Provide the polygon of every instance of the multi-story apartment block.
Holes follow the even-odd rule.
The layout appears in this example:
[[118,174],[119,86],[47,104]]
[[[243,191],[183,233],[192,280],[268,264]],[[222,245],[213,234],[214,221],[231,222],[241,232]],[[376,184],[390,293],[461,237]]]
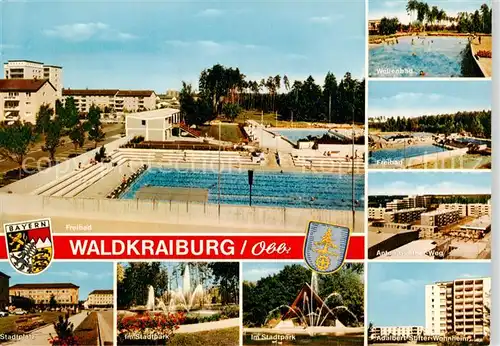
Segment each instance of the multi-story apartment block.
[[424,208],[411,208],[413,209],[408,209],[396,210],[385,212],[384,216],[384,220],[388,223],[400,223],[407,224],[412,222],[418,219],[422,213],[423,213],[427,210]]
[[37,284],[17,284],[9,288],[10,295],[23,297],[33,299],[36,305],[46,305],[50,304],[51,298],[53,296],[58,306],[63,307],[72,307],[78,305],[79,301],[79,287],[71,283],[41,283]]
[[459,221],[460,217],[460,211],[458,210],[438,209],[433,211],[421,214],[421,224],[425,226],[433,226],[440,227],[455,223]]
[[113,113],[136,112],[156,109],[156,95],[154,91],[148,90],[129,90],[107,89],[63,89],[63,98],[73,97],[76,105],[79,112],[87,113],[92,105],[98,106],[101,110]]
[[113,307],[114,303],[114,291],[112,290],[95,290],[90,293],[89,292],[88,298],[86,302],[86,304],[89,308],[96,307]]
[[392,201],[387,203],[387,209],[394,210],[406,209],[421,208],[426,208],[430,205],[432,196],[409,196],[402,199],[396,199]]
[[483,216],[490,216],[491,218],[491,204],[481,204],[477,203],[479,204],[468,204],[467,206],[467,210],[468,216],[477,217],[477,218]]
[[489,326],[486,320],[487,314],[485,306],[490,306],[491,282],[491,278],[487,277],[485,278],[470,278],[432,284],[425,287],[425,302],[426,334],[437,336],[446,336],[448,333],[453,332],[460,336],[464,336],[475,340],[482,339],[485,335],[489,335]]
[[61,99],[63,86],[63,79],[62,66],[47,65],[41,62],[30,61],[26,60],[10,60],[6,63],[4,63],[4,75],[5,79],[48,79],[57,91],[57,97]]
[[36,117],[41,105],[47,105],[54,109],[57,98],[57,91],[53,85],[47,80],[41,79],[2,79],[0,82],[0,121],[21,121],[25,122],[36,123]]
[[384,213],[385,215],[386,208],[379,208],[369,207],[368,210],[369,219],[375,220],[379,220],[384,218]]
[[373,338],[391,337],[397,339],[415,338],[421,336],[425,333],[425,328],[422,326],[384,326],[380,327],[373,327],[370,333],[370,337]]
[[438,209],[454,210],[458,210],[460,213],[460,217],[466,217],[467,215],[467,204],[453,203],[446,203],[444,204],[439,204]]

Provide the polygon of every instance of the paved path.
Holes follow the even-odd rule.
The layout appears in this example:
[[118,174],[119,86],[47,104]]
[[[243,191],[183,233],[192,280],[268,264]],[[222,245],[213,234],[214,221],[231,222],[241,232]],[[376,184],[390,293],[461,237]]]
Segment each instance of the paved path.
[[[481,36],[481,44],[479,44],[478,38],[474,39],[471,45],[473,55],[477,54],[481,50],[492,51],[492,40],[491,36]],[[479,58],[478,63],[485,77],[492,77],[492,58]]]
[[[45,345],[49,345],[48,339],[50,338],[50,333],[54,336],[56,335],[54,327],[52,324],[49,325],[32,332],[26,338],[16,342],[10,343],[8,345],[24,346]],[[75,330],[78,326],[78,325],[88,316],[84,313],[80,313],[69,318],[69,321],[73,323]]]
[[240,323],[240,318],[235,318],[231,319],[222,320],[214,322],[199,323],[195,324],[181,325],[175,333],[190,333],[208,331],[212,330],[230,328],[235,327],[239,327]]
[[113,312],[110,308],[110,310],[101,312],[98,312],[98,319],[99,325],[100,335],[103,345],[106,343],[111,343],[112,345],[114,340],[113,325]]

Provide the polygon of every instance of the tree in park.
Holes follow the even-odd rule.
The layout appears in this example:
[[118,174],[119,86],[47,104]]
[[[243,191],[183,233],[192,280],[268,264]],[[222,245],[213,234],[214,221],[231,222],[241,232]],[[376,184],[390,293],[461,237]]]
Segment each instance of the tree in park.
[[55,297],[53,294],[50,296],[49,305],[51,309],[55,309],[57,306],[57,302]]
[[75,152],[76,152],[78,148],[82,148],[84,146],[86,137],[85,134],[85,129],[84,124],[80,123],[73,127],[69,133],[69,137],[72,142],[73,143]]
[[222,111],[226,118],[227,118],[233,122],[241,112],[242,111],[241,107],[237,104],[231,103],[227,103],[223,105]]
[[102,125],[100,121],[101,113],[100,109],[94,105],[92,105],[89,110],[89,111],[85,125],[88,132],[88,140],[95,142],[95,149],[99,142],[103,141],[105,135],[102,129]]
[[221,299],[223,305],[231,303],[237,303],[239,294],[239,263],[235,262],[214,262],[209,265],[210,269],[211,268],[214,279],[215,282],[220,285]]
[[55,119],[48,124],[45,135],[45,143],[43,147],[42,145],[42,150],[49,153],[49,156],[51,164],[55,162],[55,155],[57,148],[64,144],[64,140],[61,139],[62,133],[62,126],[60,118],[56,117]]
[[22,171],[24,167],[24,160],[30,150],[32,145],[37,141],[37,134],[34,128],[31,124],[17,121],[10,126],[0,127],[0,156],[19,165],[19,179],[22,179]]
[[36,122],[36,129],[39,133],[44,134],[46,133],[51,121],[54,114],[54,110],[48,105],[44,105],[46,104],[40,106],[39,112],[37,113]]
[[65,133],[69,133],[73,128],[79,124],[79,119],[78,110],[72,97],[68,97],[65,101],[64,105],[60,104],[58,107],[56,104],[56,115],[60,118],[61,124]]

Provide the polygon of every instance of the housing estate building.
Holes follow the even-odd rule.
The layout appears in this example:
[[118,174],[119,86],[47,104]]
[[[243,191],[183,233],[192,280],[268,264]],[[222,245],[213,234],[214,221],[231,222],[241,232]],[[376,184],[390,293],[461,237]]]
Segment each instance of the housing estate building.
[[489,334],[489,327],[485,320],[487,316],[485,306],[489,306],[490,302],[491,280],[491,277],[475,278],[460,279],[452,281],[439,282],[425,286],[425,305],[426,335],[445,336],[451,332],[476,340],[480,339]]
[[101,308],[105,307],[109,308],[113,307],[114,303],[114,291],[112,290],[95,290],[90,293],[89,292],[88,298],[86,302],[87,307],[91,308],[96,307],[101,307]]
[[41,105],[47,105],[54,109],[57,98],[57,90],[47,79],[0,79],[0,121],[18,121],[36,123],[36,117]]
[[49,305],[53,295],[58,307],[76,307],[79,303],[79,287],[71,283],[38,283],[34,284],[30,283],[31,284],[17,284],[10,287],[9,292],[10,296],[18,296],[33,299],[36,305]]
[[57,92],[57,97],[61,99],[63,86],[63,72],[61,66],[50,65],[40,62],[25,60],[10,60],[4,64],[4,79],[36,79],[40,80],[47,79],[53,85]]

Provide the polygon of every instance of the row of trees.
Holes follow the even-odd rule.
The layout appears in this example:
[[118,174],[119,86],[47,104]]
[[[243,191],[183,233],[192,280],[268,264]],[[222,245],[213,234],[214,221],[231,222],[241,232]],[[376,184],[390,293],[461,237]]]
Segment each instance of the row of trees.
[[425,116],[413,118],[397,117],[388,118],[385,122],[372,123],[368,124],[371,129],[378,129],[385,132],[421,132],[438,133],[448,135],[452,133],[457,133],[466,132],[471,134],[475,137],[482,138],[491,138],[491,111],[474,111],[472,112],[458,112],[454,114],[448,114]]
[[168,292],[179,286],[187,264],[190,268],[191,278],[191,287],[196,287],[199,283],[206,290],[211,286],[218,286],[218,292],[222,304],[238,303],[239,299],[239,264],[236,262],[195,262],[179,263],[172,268],[171,272],[159,262],[133,262],[126,265],[118,264],[117,269],[118,293],[118,307],[129,307],[135,305],[146,305],[148,294],[148,287],[153,286],[156,297],[168,297]]
[[456,30],[463,33],[471,32],[482,33],[492,33],[492,11],[487,4],[483,4],[480,8],[473,13],[459,12],[456,17],[448,16],[445,11],[437,6],[431,6],[425,2],[423,2],[416,0],[409,0],[406,7],[407,13],[412,17],[416,15],[417,24],[427,26],[431,29],[436,22],[439,26],[444,21],[451,22]]
[[[433,195],[430,202],[432,204],[458,203],[463,204],[474,204],[481,203],[486,204],[491,199],[491,195]],[[408,196],[400,195],[401,196],[393,195],[387,195],[383,196],[369,196],[368,207],[377,207],[386,206],[390,202],[396,199],[402,199]]]
[[78,111],[72,97],[66,99],[64,103],[56,100],[55,110],[47,105],[42,105],[37,114],[35,125],[18,121],[11,125],[5,126],[0,126],[0,156],[19,165],[19,177],[22,177],[22,168],[25,159],[34,144],[42,138],[44,142],[41,149],[48,153],[51,164],[55,162],[55,156],[58,148],[65,144],[63,137],[68,136],[74,146],[75,152],[78,148],[82,148],[87,140],[95,142],[95,148],[104,138],[104,134],[100,120],[101,112],[99,108],[95,106],[91,106],[86,120],[82,121],[79,116]]
[[181,111],[187,123],[192,124],[200,124],[213,119],[218,115],[223,114],[233,121],[242,110],[259,110],[265,112],[278,112],[280,120],[345,122],[352,122],[353,116],[356,122],[363,122],[364,116],[364,104],[365,82],[354,79],[350,73],[346,73],[343,79],[339,82],[331,72],[326,75],[323,86],[318,85],[311,76],[304,81],[295,81],[291,85],[287,76],[275,75],[259,81],[245,80],[246,76],[237,68],[227,67],[217,64],[212,67],[201,72],[197,94],[191,85],[184,82],[180,94]]
[[[300,264],[286,265],[279,273],[263,278],[255,283],[246,281],[243,284],[243,322],[246,327],[263,326],[272,310],[281,306],[292,304],[305,283],[311,283],[311,271]],[[363,273],[363,264],[346,264],[341,270],[331,275],[318,275],[319,295],[323,300],[334,292],[339,293],[342,301],[333,299],[328,300],[327,305],[331,308],[340,305],[346,306],[357,318],[357,322],[362,323],[364,314],[364,287],[361,277]],[[350,323],[356,325],[354,318]],[[286,313],[287,307],[280,313]],[[347,313],[345,318],[349,318]]]

